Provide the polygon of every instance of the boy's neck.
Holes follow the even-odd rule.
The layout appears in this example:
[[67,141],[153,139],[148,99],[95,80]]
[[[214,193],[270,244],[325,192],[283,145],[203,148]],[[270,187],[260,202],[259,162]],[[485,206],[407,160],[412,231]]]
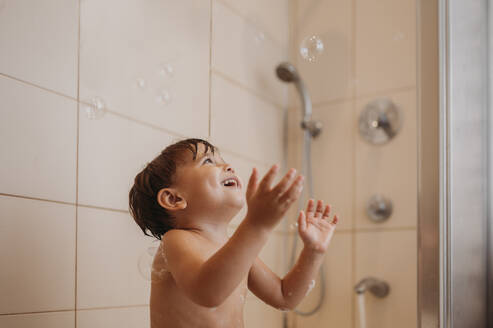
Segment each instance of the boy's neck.
[[206,222],[195,222],[187,224],[176,228],[187,230],[194,232],[210,241],[221,245],[225,243],[229,238],[227,231],[229,223],[223,222],[216,222],[212,223]]

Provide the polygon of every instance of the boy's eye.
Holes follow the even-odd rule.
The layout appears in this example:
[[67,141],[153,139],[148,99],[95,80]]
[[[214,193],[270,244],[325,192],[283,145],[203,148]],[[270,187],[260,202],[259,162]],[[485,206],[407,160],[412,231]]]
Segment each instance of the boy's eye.
[[204,160],[203,164],[207,163],[207,161],[210,161],[208,162],[213,163],[211,159],[209,158],[208,158]]

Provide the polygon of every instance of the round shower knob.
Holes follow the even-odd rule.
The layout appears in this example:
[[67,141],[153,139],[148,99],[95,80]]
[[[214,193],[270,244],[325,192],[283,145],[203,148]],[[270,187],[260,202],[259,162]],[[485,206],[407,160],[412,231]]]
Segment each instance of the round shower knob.
[[384,144],[393,138],[401,128],[402,122],[401,114],[399,109],[391,100],[384,98],[373,101],[366,105],[359,118],[359,128],[361,136],[371,143],[376,144]]
[[385,221],[391,216],[393,209],[393,205],[390,199],[386,198],[381,195],[374,195],[369,199],[367,206],[367,214],[370,219],[375,222],[378,223]]

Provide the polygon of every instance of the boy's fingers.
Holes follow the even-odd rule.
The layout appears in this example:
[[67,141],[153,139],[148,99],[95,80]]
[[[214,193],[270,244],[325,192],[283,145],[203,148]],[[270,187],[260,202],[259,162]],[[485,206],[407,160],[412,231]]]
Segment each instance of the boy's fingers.
[[308,202],[306,212],[309,213],[313,212],[314,210],[314,200],[312,199],[311,198]]
[[339,219],[337,215],[338,214],[335,214],[333,219],[331,223],[335,225],[336,224],[338,223]]
[[278,199],[281,204],[286,202],[288,206],[298,198],[300,194],[303,187],[303,183],[304,177],[300,175],[300,176],[297,177],[293,183],[285,193]]
[[330,205],[326,205],[322,218],[325,219],[329,219],[329,215],[330,213],[331,207]]
[[273,192],[274,190],[275,194],[280,195],[285,192],[288,188],[289,184],[294,177],[297,169],[291,168],[284,177],[273,189]]
[[277,172],[279,168],[279,166],[278,164],[274,164],[266,174],[259,184],[259,189],[264,190],[265,190],[269,189],[273,179]]
[[247,198],[248,198],[254,193],[256,189],[257,179],[257,171],[255,167],[254,167],[251,174],[248,184],[246,194]]
[[300,211],[298,219],[298,227],[300,232],[306,230],[306,218],[303,211]]
[[322,200],[318,200],[317,202],[317,206],[315,216],[316,217],[318,218],[322,216],[323,206],[323,202]]

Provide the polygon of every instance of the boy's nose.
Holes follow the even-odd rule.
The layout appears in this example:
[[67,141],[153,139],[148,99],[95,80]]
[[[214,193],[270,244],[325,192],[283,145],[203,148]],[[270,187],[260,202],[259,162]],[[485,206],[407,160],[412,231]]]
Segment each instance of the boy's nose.
[[235,173],[235,170],[231,166],[227,164],[226,167],[226,171],[231,171],[229,172]]

